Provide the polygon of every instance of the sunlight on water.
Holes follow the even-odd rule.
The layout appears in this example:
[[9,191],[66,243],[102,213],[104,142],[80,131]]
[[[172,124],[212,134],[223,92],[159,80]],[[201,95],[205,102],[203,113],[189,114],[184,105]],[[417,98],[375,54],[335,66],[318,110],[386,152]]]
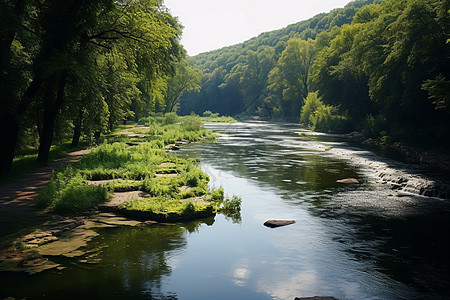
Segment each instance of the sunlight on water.
[[[397,166],[392,162],[348,145],[334,137],[308,133],[307,137],[298,135],[299,129],[292,125],[257,123],[215,124],[208,125],[222,133],[216,144],[192,144],[183,148],[178,155],[201,159],[201,165],[211,178],[210,186],[223,187],[228,196],[239,195],[243,201],[240,221],[218,215],[213,219],[185,224],[114,228],[104,228],[88,247],[93,251],[99,248],[99,263],[89,265],[76,259],[59,259],[65,269],[57,272],[50,271],[30,277],[20,274],[0,274],[3,289],[0,296],[39,298],[45,295],[51,298],[72,299],[86,298],[215,299],[290,299],[320,295],[329,295],[341,300],[352,299],[402,299],[443,298],[447,297],[448,265],[444,263],[448,257],[443,251],[448,231],[448,207],[444,202],[411,195],[399,195],[381,182],[370,171]],[[261,225],[268,219],[296,220],[296,224],[274,229]],[[344,186],[335,181],[344,178],[358,178],[361,184]],[[18,288],[18,284],[26,283],[26,289]]]

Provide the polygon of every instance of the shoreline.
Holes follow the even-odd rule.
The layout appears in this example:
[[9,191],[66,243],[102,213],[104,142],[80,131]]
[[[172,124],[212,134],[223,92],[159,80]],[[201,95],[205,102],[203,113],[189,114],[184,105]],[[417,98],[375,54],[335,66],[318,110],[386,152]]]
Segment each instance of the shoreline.
[[381,147],[385,147],[389,149],[394,150],[404,157],[406,162],[420,166],[428,170],[437,170],[450,173],[450,155],[441,152],[434,149],[429,149],[427,150],[416,147],[410,146],[401,142],[387,143],[381,141],[377,139],[368,138],[358,132],[352,132],[347,134],[343,134],[342,136],[348,138],[353,141],[366,145]]

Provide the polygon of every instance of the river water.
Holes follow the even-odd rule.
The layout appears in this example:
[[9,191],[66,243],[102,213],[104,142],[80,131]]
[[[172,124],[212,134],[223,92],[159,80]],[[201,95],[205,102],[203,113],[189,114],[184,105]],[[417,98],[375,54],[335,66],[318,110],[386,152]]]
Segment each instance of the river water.
[[[226,194],[242,196],[242,209],[240,218],[230,218],[220,215],[210,219],[181,225],[165,225],[111,228],[102,229],[88,247],[102,250],[97,254],[100,259],[97,264],[86,264],[78,259],[60,258],[58,262],[67,268],[61,271],[48,271],[33,276],[11,273],[0,275],[1,297],[72,299],[216,299],[291,299],[297,297],[332,296],[338,299],[449,299],[450,207],[446,201],[395,192],[374,175],[375,170],[395,171],[401,167],[405,174],[409,169],[396,161],[350,145],[340,137],[309,132],[305,135],[299,135],[300,129],[295,125],[255,122],[230,124],[207,124],[221,135],[216,143],[192,144],[183,148],[178,155],[200,159],[202,168],[211,177],[211,186],[224,188]],[[262,225],[268,219],[295,219],[295,224],[274,229]],[[349,177],[358,179],[361,184],[343,185],[335,181]]]

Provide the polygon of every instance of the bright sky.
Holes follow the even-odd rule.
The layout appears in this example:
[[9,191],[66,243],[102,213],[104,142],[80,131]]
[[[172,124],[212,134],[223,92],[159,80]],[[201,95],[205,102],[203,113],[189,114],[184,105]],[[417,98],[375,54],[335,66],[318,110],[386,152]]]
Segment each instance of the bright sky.
[[182,43],[190,56],[231,45],[243,42],[264,32],[280,29],[294,23],[308,19],[319,13],[328,12],[335,8],[343,7],[351,0],[226,0],[165,0],[165,6],[170,9],[172,15],[177,16],[179,20],[184,26]]

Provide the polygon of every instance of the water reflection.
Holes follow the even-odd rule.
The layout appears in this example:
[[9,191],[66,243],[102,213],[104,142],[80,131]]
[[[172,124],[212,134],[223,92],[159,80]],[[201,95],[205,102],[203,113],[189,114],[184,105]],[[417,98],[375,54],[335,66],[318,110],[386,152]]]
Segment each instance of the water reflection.
[[[450,281],[449,254],[450,213],[448,204],[439,200],[413,196],[396,196],[386,187],[374,185],[373,179],[366,176],[368,165],[361,170],[356,166],[326,154],[326,146],[319,151],[317,143],[344,149],[350,149],[358,155],[365,155],[366,152],[337,141],[337,137],[301,137],[294,135],[292,129],[266,124],[259,126],[246,124],[229,126],[220,130],[228,132],[214,145],[202,145],[201,157],[203,166],[217,184],[225,184],[230,189],[241,190],[244,195],[253,193],[252,187],[246,183],[246,189],[238,189],[231,178],[236,177],[252,180],[259,190],[273,199],[258,202],[267,210],[286,209],[281,203],[277,208],[276,198],[281,199],[294,210],[305,209],[313,216],[323,219],[323,227],[317,228],[307,223],[308,234],[304,238],[301,229],[289,235],[290,240],[281,244],[279,235],[273,243],[282,245],[281,252],[286,252],[286,248],[293,250],[286,257],[298,257],[300,251],[305,260],[300,263],[292,262],[278,266],[277,260],[271,264],[277,274],[276,278],[259,275],[258,289],[276,298],[287,299],[300,295],[311,296],[319,291],[331,295],[341,294],[341,299],[405,299],[440,298],[448,296],[447,286]],[[237,274],[261,274],[269,269],[260,261],[249,262],[245,269],[237,268]],[[349,177],[358,178],[364,184],[355,186],[341,186],[335,180]],[[294,243],[292,239],[317,246],[307,250],[303,244]],[[318,234],[320,241],[311,240],[311,233]],[[349,275],[339,279],[332,276],[340,273]],[[248,281],[247,276],[245,281],[236,279],[236,285]],[[292,217],[299,211],[292,212],[283,214]],[[390,167],[396,167],[396,163],[389,160]],[[255,217],[255,210],[252,206],[252,217]],[[379,288],[389,284],[389,289]],[[384,163],[388,160],[375,158]],[[317,253],[318,261],[312,254]],[[342,253],[348,254],[349,261]]]
[[[178,299],[176,292],[170,291],[162,292],[162,281],[171,275],[172,269],[170,262],[172,258],[180,256],[186,247],[186,234],[197,232],[201,226],[214,224],[214,218],[203,221],[189,223],[184,226],[172,225],[160,225],[133,227],[109,228],[99,230],[100,235],[89,244],[86,250],[87,254],[82,258],[65,259],[61,258],[55,259],[64,266],[64,270],[58,271],[51,271],[31,277],[20,274],[0,273],[1,288],[0,297],[30,298],[73,299],[118,299]],[[86,263],[85,258],[94,255],[96,256],[95,264]],[[26,282],[25,286],[20,282]]]
[[[100,264],[90,265],[77,259],[60,259],[65,268],[61,273],[47,272],[32,278],[16,274],[0,274],[0,298],[11,296],[18,298],[66,298],[195,299],[256,299],[290,299],[320,295],[329,295],[341,300],[352,299],[445,299],[450,297],[447,287],[449,282],[450,224],[449,205],[443,201],[410,196],[399,197],[383,185],[376,183],[367,171],[372,166],[362,166],[334,157],[327,147],[350,149],[348,145],[337,138],[320,135],[298,136],[296,127],[263,123],[250,124],[210,125],[225,133],[215,144],[192,144],[180,151],[179,155],[201,158],[202,167],[207,171],[216,187],[223,186],[228,196],[239,195],[243,200],[240,220],[236,222],[221,215],[205,223],[197,222],[182,225],[129,228],[103,229],[100,236],[88,247],[100,258]],[[283,228],[271,229],[263,226],[263,221],[274,219],[295,219],[297,223]],[[354,176],[361,181],[360,185],[339,185],[335,180]],[[358,156],[368,156],[365,152],[351,148]]]

